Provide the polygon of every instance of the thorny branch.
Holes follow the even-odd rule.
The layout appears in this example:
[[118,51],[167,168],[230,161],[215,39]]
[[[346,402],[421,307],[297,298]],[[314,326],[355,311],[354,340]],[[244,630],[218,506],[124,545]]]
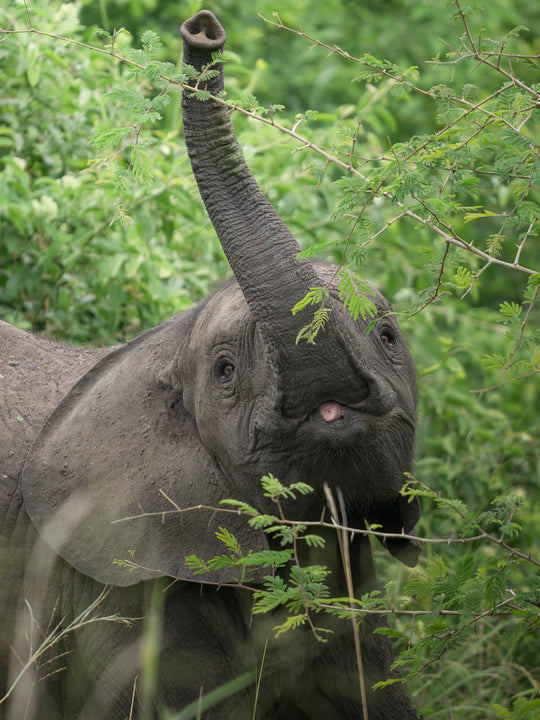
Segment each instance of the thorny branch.
[[[371,529],[351,527],[347,525],[323,520],[311,521],[302,521],[302,525],[309,527],[318,527],[344,531],[353,536],[357,534],[377,537],[382,539],[387,538],[393,538],[404,539],[425,544],[444,544],[449,545],[454,543],[465,544],[484,540],[494,543],[510,553],[510,555],[532,563],[540,569],[540,561],[533,558],[531,554],[522,553],[501,540],[483,530],[479,526],[464,515],[457,511],[465,522],[470,526],[479,530],[478,534],[470,537],[426,538],[414,534],[385,532]],[[241,508],[237,509],[209,506],[201,504],[184,508],[180,508],[174,504],[174,509],[159,512],[143,513],[118,519],[113,523],[130,522],[146,517],[160,517],[164,518],[169,515],[205,510],[220,513],[239,515],[247,515]],[[297,521],[289,520],[283,516],[280,520],[282,524],[293,526],[299,525]],[[454,510],[454,506],[450,505]]]
[[[480,42],[476,43],[468,27],[466,14],[461,7],[459,0],[454,0],[465,29],[465,35],[470,46],[466,52],[454,50],[456,57],[449,63],[436,62],[440,64],[454,64],[471,57],[504,77],[508,81],[500,88],[478,102],[473,103],[462,97],[453,96],[448,99],[464,107],[463,113],[449,123],[421,146],[413,150],[405,160],[411,160],[454,126],[476,111],[484,114],[488,122],[501,122],[520,135],[523,127],[539,103],[540,94],[520,81],[513,72],[511,62],[512,58],[538,59],[535,55],[525,56],[503,53],[503,46],[499,53],[481,51]],[[436,299],[443,280],[444,266],[450,246],[455,246],[482,259],[485,264],[472,278],[471,285],[465,294],[471,290],[485,270],[494,265],[518,271],[530,276],[537,272],[521,263],[522,251],[536,223],[536,217],[519,244],[513,261],[504,260],[489,252],[485,252],[460,236],[451,225],[447,224],[426,204],[417,197],[417,201],[427,212],[423,217],[395,199],[389,191],[384,189],[384,178],[376,188],[370,189],[347,237],[343,261],[352,235],[369,202],[378,197],[392,201],[401,211],[366,240],[364,245],[371,242],[385,231],[390,225],[403,218],[407,218],[427,228],[440,237],[446,245],[434,294],[422,307]],[[316,144],[297,131],[304,117],[299,118],[291,129],[277,122],[272,109],[268,117],[256,111],[245,109],[220,97],[210,96],[209,100],[227,107],[228,111],[242,114],[256,121],[269,125],[298,142],[299,146],[296,151],[309,150],[324,158],[327,167],[331,164],[365,181],[369,179],[353,164],[355,146],[362,120],[358,121],[351,147],[343,161],[339,157],[340,153],[333,148],[328,149]],[[489,111],[488,104],[516,85],[535,99],[526,116],[515,126],[505,118]],[[0,29],[0,41],[11,35],[28,33],[50,38],[107,55],[141,70],[145,69],[143,65],[117,52],[114,47],[115,37],[111,38],[110,48],[98,47],[53,33],[41,31],[34,27],[28,6],[25,1],[28,27],[23,29]],[[404,78],[383,67],[376,66],[369,62],[369,56],[358,58],[338,47],[328,45],[300,30],[286,26],[275,12],[276,22],[259,15],[267,23],[305,38],[316,46],[327,49],[330,54],[338,54],[348,60],[369,67],[393,82],[403,83]],[[168,85],[164,92],[174,86],[190,91],[194,90],[174,77],[159,75]],[[521,342],[526,324],[530,317],[534,305],[532,301],[521,329],[520,338],[510,356],[510,363]],[[407,81],[408,89],[425,96],[433,97],[432,93]],[[533,184],[532,174],[520,197],[521,202]],[[540,150],[527,138],[529,146],[539,160]],[[502,69],[501,62],[504,57],[508,63],[510,70]],[[506,224],[516,208],[507,214]],[[475,133],[480,133],[486,125],[482,125]],[[451,172],[447,175],[445,183],[450,180]],[[471,142],[474,136],[463,142]],[[490,61],[496,56],[497,63]]]
[[[248,110],[219,97],[210,96],[209,100],[225,106],[232,112],[237,112],[257,121],[273,127],[280,132],[299,142],[302,149],[308,149],[323,157],[328,163],[336,166],[366,181],[367,177],[356,168],[352,167],[350,155],[345,162],[296,131],[301,120],[291,129],[277,122],[273,113],[266,117],[255,111]],[[404,211],[398,217],[406,217],[426,227],[437,235],[446,243],[467,251],[483,259],[488,263],[519,271],[532,276],[536,271],[521,264],[518,257],[512,262],[505,261],[481,250],[457,235],[452,228],[443,229],[429,217],[425,218],[407,208],[400,202],[393,202]],[[144,66],[111,49],[98,47],[60,35],[38,30],[30,22],[30,27],[20,30],[0,29],[0,41],[8,36],[18,34],[34,34],[86,48],[91,51],[107,55],[144,71]],[[285,26],[280,22],[274,23],[263,17],[265,21],[302,36],[355,62],[362,63],[363,61],[336,47],[332,48],[304,33]],[[191,87],[169,76],[161,75],[159,77],[173,86],[192,91]],[[469,104],[464,116],[460,116],[455,122],[463,119],[468,113],[482,108],[487,98],[476,105]],[[382,190],[375,195],[393,201],[392,195],[387,191]],[[384,75],[395,81],[401,81],[401,79],[382,69],[377,68]],[[415,86],[412,88],[421,94],[430,96],[432,94]]]
[[[433,138],[429,138],[420,148],[416,148],[407,159],[427,148],[433,141],[474,112],[482,112],[490,120],[502,122],[515,132],[521,132],[523,121],[517,128],[504,118],[494,114],[485,106],[508,90],[517,85],[534,97],[536,101],[531,110],[537,106],[540,95],[533,89],[520,82],[513,73],[504,71],[501,67],[481,57],[468,28],[465,15],[456,0],[456,4],[461,14],[471,46],[475,51],[468,56],[480,59],[491,69],[503,75],[510,81],[477,103],[471,103],[464,98],[452,96],[451,100],[465,107],[464,113],[440,130]],[[434,222],[429,218],[423,218],[408,209],[399,217],[408,217],[426,226],[441,237],[445,243],[461,248],[485,260],[488,266],[497,265],[516,270],[532,275],[535,271],[520,264],[520,253],[518,252],[513,262],[507,262],[482,251],[458,236],[452,228],[442,229],[438,222]],[[284,24],[276,13],[277,20],[273,21],[261,15],[260,16],[265,22],[305,38],[318,47],[322,47],[329,50],[331,54],[337,54],[353,62],[373,68],[393,81],[402,82],[403,78],[398,77],[384,68],[375,67],[364,59],[355,57],[336,46],[330,46],[305,33],[302,29],[297,30]],[[433,96],[431,93],[409,83],[412,90],[423,95]],[[349,161],[347,169],[353,174],[366,179]],[[334,157],[329,159],[326,155],[328,161],[344,168],[345,164]],[[320,149],[306,141],[304,144],[320,154]],[[383,191],[378,195],[392,201],[390,193]],[[540,56],[522,56],[532,60]],[[397,207],[403,207],[403,203],[397,202]],[[536,148],[528,141],[532,151]],[[457,60],[451,61],[455,63],[462,59],[461,55]],[[497,53],[485,53],[491,57]],[[510,59],[512,55],[503,55]]]
[[422,306],[413,312],[412,315],[413,316],[423,311],[427,306],[433,302],[438,298],[441,287],[442,287],[446,261],[449,253],[450,245],[446,244],[443,256],[441,260],[438,274],[435,287],[432,293],[428,298],[422,305]]
[[505,367],[507,369],[511,366],[512,360],[514,356],[517,351],[521,346],[525,330],[527,324],[531,314],[534,308],[535,302],[538,296],[540,289],[540,285],[537,285],[535,289],[529,305],[528,309],[522,322],[520,326],[520,333],[515,345],[510,354],[507,363]]
[[[394,607],[390,600],[388,607],[379,599],[369,600],[355,599],[350,557],[350,543],[355,533],[364,532],[380,536],[408,538],[425,542],[431,541],[411,535],[358,530],[348,526],[344,500],[338,488],[338,502],[329,487],[325,485],[325,494],[330,514],[330,522],[318,521],[300,523],[301,527],[316,526],[330,528],[337,532],[349,600],[338,598],[318,604],[316,609],[350,618],[353,629],[361,693],[365,693],[365,682],[362,670],[362,659],[358,623],[361,618],[368,615],[411,617],[411,632],[416,619],[424,617],[454,617],[463,623],[456,627],[449,625],[445,626],[443,638],[447,640],[439,656],[444,653],[453,637],[464,627],[475,625],[485,619],[527,613],[527,598],[523,599],[511,588],[506,588],[507,596],[486,609],[485,604],[473,613],[466,612],[465,617],[463,610],[440,607],[435,611],[431,608],[423,610],[416,609],[408,610]],[[448,540],[434,540],[430,542],[471,542],[481,540],[487,540],[494,543],[509,553],[509,558],[518,557],[540,568],[540,563],[509,546],[505,541],[506,527],[513,522],[519,503],[518,499],[514,504],[499,537],[481,530],[476,522],[468,518],[466,514],[450,500],[443,500],[443,504],[452,509],[471,527],[480,529],[481,533],[473,538],[463,538]],[[243,583],[226,583],[227,586],[238,587],[250,592],[260,592],[260,588]],[[278,502],[279,523],[298,527],[298,523],[286,519],[281,507]],[[216,512],[231,512],[245,514],[241,509],[229,510],[218,508],[209,508]],[[311,607],[301,588],[302,594],[306,600],[305,613],[310,620]],[[294,551],[294,559],[301,577],[299,561],[295,546]],[[208,583],[213,585],[220,584],[215,581],[202,578],[196,582]],[[423,663],[421,668],[437,660],[436,658]],[[184,512],[197,508],[187,508],[179,512]],[[419,575],[429,582],[428,576]],[[415,674],[421,670],[416,670],[411,674]]]

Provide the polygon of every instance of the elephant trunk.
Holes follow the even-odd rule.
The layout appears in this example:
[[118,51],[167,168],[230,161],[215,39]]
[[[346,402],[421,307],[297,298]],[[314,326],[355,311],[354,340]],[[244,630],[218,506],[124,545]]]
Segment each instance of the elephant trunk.
[[[227,105],[212,99],[201,101],[191,91],[183,91],[183,121],[185,138],[194,174],[207,211],[232,269],[261,331],[268,337],[280,338],[280,342],[297,332],[296,323],[290,312],[292,305],[303,297],[311,287],[321,284],[312,265],[297,259],[300,247],[282,220],[262,192],[247,166],[235,136]],[[212,60],[212,53],[222,49],[226,39],[225,31],[212,13],[204,10],[182,23],[181,32],[184,42],[184,63],[194,68],[199,74]],[[224,89],[223,64],[214,66],[218,73],[215,77],[190,81],[191,87],[210,92],[212,96],[219,96]],[[283,297],[290,298],[290,305],[284,305]]]

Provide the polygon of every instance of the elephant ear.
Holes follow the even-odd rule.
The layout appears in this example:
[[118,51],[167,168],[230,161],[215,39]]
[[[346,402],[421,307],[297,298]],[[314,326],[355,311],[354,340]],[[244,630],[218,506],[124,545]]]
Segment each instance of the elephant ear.
[[195,311],[187,311],[104,357],[76,383],[44,424],[33,445],[23,469],[22,485],[26,510],[43,539],[74,568],[100,582],[122,586],[162,575],[201,582],[229,583],[238,580],[234,569],[219,570],[214,574],[196,575],[184,558],[194,554],[206,560],[223,553],[224,547],[214,533],[222,526],[234,533],[244,551],[267,548],[264,535],[252,530],[241,516],[214,512],[220,501],[231,496],[220,470],[201,443],[193,420],[182,404],[181,347],[187,342]]
[[[373,525],[378,525],[382,532],[389,533],[403,534],[415,536],[413,529],[421,514],[420,500],[415,496],[411,498],[401,496],[391,501],[376,503],[372,506],[366,516],[367,521]],[[386,549],[395,557],[408,566],[415,566],[421,551],[421,543],[409,538],[385,537],[380,540]]]

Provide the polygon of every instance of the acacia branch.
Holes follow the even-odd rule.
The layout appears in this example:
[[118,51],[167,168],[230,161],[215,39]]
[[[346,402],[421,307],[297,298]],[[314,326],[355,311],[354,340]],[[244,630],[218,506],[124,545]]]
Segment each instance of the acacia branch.
[[[272,112],[269,119],[254,111],[247,110],[220,97],[210,96],[207,101],[215,102],[228,108],[229,112],[237,112],[256,121],[273,127],[280,132],[299,142],[302,149],[309,149],[324,158],[328,164],[334,165],[364,180],[369,179],[357,169],[351,166],[350,155],[345,162],[304,136],[276,121]],[[407,217],[428,228],[439,236],[445,242],[472,253],[492,264],[519,271],[529,275],[535,274],[535,270],[521,265],[517,260],[512,263],[493,257],[457,236],[450,227],[447,232],[429,218],[424,218],[408,209],[400,202],[396,202],[397,207],[404,209],[400,217]],[[144,66],[118,53],[112,48],[101,48],[64,36],[38,30],[31,25],[27,28],[19,30],[0,29],[0,35],[31,34],[47,37],[109,56],[138,69],[145,70]],[[193,88],[181,81],[160,73],[159,78],[181,89],[193,92]],[[380,189],[372,197],[381,197],[393,201],[391,193]],[[315,40],[301,31],[296,31],[281,24],[279,26],[312,40]],[[330,49],[358,62],[362,61],[339,49]],[[485,100],[477,106],[468,107],[468,112],[472,112],[485,102]],[[425,95],[432,95],[418,88],[414,88]],[[400,79],[385,73],[396,81]],[[322,47],[330,47],[318,42]],[[437,134],[444,132],[446,128]],[[273,23],[263,18],[267,22]]]
[[[534,96],[535,98],[540,99],[540,94],[535,91],[531,88],[520,81],[513,72],[505,71],[500,64],[500,59],[497,65],[486,59],[487,54],[480,51],[480,48],[477,49],[474,41],[471,35],[466,18],[466,14],[462,10],[459,0],[454,0],[456,6],[461,17],[467,37],[471,45],[472,51],[471,56],[478,61],[509,79],[513,85],[517,86]],[[509,61],[512,56],[508,56]]]
[[[313,47],[320,47],[329,50],[329,55],[336,54],[346,59],[374,70],[387,78],[396,82],[402,83],[404,78],[391,73],[387,68],[376,66],[368,62],[363,58],[358,58],[335,45],[331,46],[304,32],[302,29],[298,30],[285,25],[281,20],[278,14],[274,12],[273,15],[277,18],[277,22],[270,20],[258,12],[258,15],[264,22],[297,35],[306,39],[313,43]],[[417,92],[422,95],[431,96],[430,92],[424,90],[410,83],[407,84]]]
[[[357,528],[346,525],[340,525],[322,520],[312,521],[298,521],[281,518],[277,521],[286,525],[295,527],[300,524],[309,527],[318,527],[344,531],[351,534],[370,535],[381,539],[388,538],[402,539],[425,544],[466,544],[486,540],[500,546],[512,555],[530,562],[540,568],[540,562],[533,558],[531,553],[524,554],[495,537],[487,533],[453,506],[449,503],[449,507],[457,512],[467,524],[479,530],[479,534],[470,537],[452,538],[427,538],[403,532],[398,533],[386,532],[364,528]],[[134,521],[149,517],[166,517],[172,515],[180,515],[184,513],[204,510],[219,513],[239,515],[252,520],[256,516],[240,508],[235,509],[211,506],[202,504],[181,508],[167,498],[174,505],[174,509],[154,512],[142,513],[117,519],[112,524]]]
[[441,260],[437,279],[435,288],[430,296],[423,304],[419,309],[410,314],[412,318],[417,314],[421,312],[430,304],[436,300],[439,295],[440,289],[442,285],[446,260],[451,246],[447,243]]
[[540,290],[540,283],[535,289],[531,299],[530,304],[523,320],[520,326],[520,332],[514,347],[511,352],[508,359],[505,369],[509,369],[511,365],[513,358],[519,347],[521,347],[526,325],[527,325],[529,318],[534,308],[534,305]]
[[526,379],[536,375],[540,374],[540,370],[532,370],[532,371],[509,379],[493,385],[469,391],[472,393],[482,393],[501,388],[512,383]]

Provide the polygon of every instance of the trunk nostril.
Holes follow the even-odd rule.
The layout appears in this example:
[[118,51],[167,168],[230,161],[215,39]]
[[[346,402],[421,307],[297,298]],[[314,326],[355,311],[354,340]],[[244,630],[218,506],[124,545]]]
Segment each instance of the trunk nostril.
[[216,50],[222,47],[226,40],[226,35],[225,31],[215,16],[209,11],[203,10],[184,22],[180,28],[180,32],[184,41],[193,47],[209,51]]

